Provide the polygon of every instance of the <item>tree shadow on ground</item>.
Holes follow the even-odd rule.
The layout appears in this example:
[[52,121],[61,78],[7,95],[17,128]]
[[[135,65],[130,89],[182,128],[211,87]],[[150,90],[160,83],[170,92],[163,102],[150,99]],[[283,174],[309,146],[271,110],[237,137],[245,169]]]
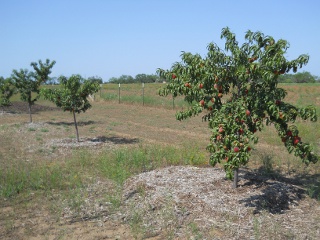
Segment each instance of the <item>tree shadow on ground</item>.
[[[9,106],[3,107],[2,106],[0,110],[11,114],[29,114],[28,102],[14,102]],[[44,105],[37,104],[35,103],[31,108],[31,112],[32,114],[36,114],[42,111],[61,111],[61,109],[57,107],[44,106]]]
[[[244,188],[249,187],[260,192],[260,193],[238,201],[245,204],[245,206],[254,208],[254,213],[259,213],[263,211],[267,211],[273,214],[281,214],[290,209],[291,206],[297,206],[301,200],[307,196],[320,200],[320,174],[305,174],[289,176],[290,177],[285,176],[278,171],[272,168],[272,164],[267,160],[259,169],[252,171],[244,169],[239,172],[242,180],[240,186]],[[269,156],[270,162],[273,158]],[[310,186],[314,186],[311,189]]]
[[94,138],[90,138],[87,140],[94,142],[101,142],[105,143],[106,142],[112,142],[114,144],[132,144],[140,142],[138,138],[127,138],[112,136],[113,137],[99,136]]
[[260,193],[238,201],[245,204],[245,206],[254,208],[254,213],[258,213],[262,211],[267,211],[274,214],[280,214],[285,212],[283,211],[290,209],[291,204],[298,205],[299,201],[305,197],[306,192],[301,186],[292,184],[290,180],[283,177],[275,179],[275,178],[261,174],[260,170],[253,172],[242,172],[244,181],[244,184],[240,185],[243,187],[249,187],[259,191]]
[[[62,121],[64,122],[48,122],[46,123],[50,125],[61,126],[74,126],[74,122],[66,122]],[[90,120],[88,121],[81,121],[77,122],[77,125],[80,126],[85,126],[100,123],[95,121]]]

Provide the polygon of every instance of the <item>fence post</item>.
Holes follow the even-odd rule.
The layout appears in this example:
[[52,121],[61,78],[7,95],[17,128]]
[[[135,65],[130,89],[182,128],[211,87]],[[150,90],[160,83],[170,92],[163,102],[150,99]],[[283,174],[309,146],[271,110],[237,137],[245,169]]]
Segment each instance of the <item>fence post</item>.
[[120,105],[120,82],[119,84],[119,92],[118,90],[119,103]]
[[144,83],[142,83],[142,93],[143,103],[143,107],[144,105]]

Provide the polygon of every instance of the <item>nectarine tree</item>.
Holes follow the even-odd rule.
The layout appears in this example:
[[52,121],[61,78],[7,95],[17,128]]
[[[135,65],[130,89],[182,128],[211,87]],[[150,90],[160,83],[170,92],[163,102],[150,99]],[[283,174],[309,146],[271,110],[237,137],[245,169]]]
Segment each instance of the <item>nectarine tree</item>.
[[41,94],[44,98],[49,100],[56,104],[56,106],[62,108],[63,111],[68,111],[73,114],[74,124],[75,125],[77,141],[79,142],[79,135],[75,112],[76,113],[84,112],[90,108],[91,108],[91,105],[87,98],[90,95],[97,92],[100,88],[99,82],[95,81],[85,80],[79,75],[73,75],[68,78],[64,76],[60,76],[59,79],[60,84],[60,88],[45,88],[41,89]]
[[287,150],[299,157],[307,164],[317,162],[319,158],[312,150],[311,146],[301,140],[297,127],[293,124],[298,117],[305,120],[317,121],[315,108],[311,106],[300,108],[285,102],[286,91],[278,86],[278,76],[290,71],[295,72],[304,65],[308,63],[309,55],[301,55],[293,60],[287,60],[285,55],[289,45],[287,41],[281,39],[277,41],[272,36],[267,36],[260,32],[247,31],[244,43],[240,46],[236,39],[235,34],[231,32],[229,28],[222,28],[221,38],[225,40],[225,50],[221,49],[214,43],[210,43],[207,48],[208,52],[204,58],[197,54],[192,54],[188,52],[182,52],[181,57],[183,61],[174,63],[169,70],[158,69],[158,75],[170,80],[168,85],[159,91],[160,96],[171,94],[175,97],[179,95],[184,95],[186,101],[192,105],[189,109],[176,113],[176,119],[182,120],[199,114],[205,110],[204,120],[208,120],[212,134],[207,149],[211,152],[210,161],[211,165],[222,164],[226,172],[227,178],[234,179],[233,187],[237,187],[239,167],[246,165],[251,154],[252,145],[258,142],[256,131],[261,131],[264,125],[274,125]]

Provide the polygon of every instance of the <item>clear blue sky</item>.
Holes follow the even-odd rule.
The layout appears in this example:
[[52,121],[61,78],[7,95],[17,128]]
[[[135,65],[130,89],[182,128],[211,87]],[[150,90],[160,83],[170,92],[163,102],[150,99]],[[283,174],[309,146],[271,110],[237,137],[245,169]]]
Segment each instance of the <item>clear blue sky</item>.
[[220,40],[221,29],[227,26],[235,33],[239,42],[243,41],[246,30],[260,31],[277,39],[281,38],[289,41],[290,45],[286,57],[291,60],[302,54],[310,54],[310,60],[307,66],[303,67],[300,71],[308,71],[315,75],[320,76],[320,0],[271,0],[267,1],[249,0],[100,0],[0,0],[0,76],[9,77],[13,69],[27,68],[31,70],[30,63],[48,58],[57,62],[53,69],[52,76],[80,74],[84,77],[99,76],[105,81],[124,74],[134,76],[140,73],[155,74],[157,68],[169,69],[174,62],[180,61],[181,51],[198,53],[205,57],[207,44],[215,41],[222,49],[225,43]]

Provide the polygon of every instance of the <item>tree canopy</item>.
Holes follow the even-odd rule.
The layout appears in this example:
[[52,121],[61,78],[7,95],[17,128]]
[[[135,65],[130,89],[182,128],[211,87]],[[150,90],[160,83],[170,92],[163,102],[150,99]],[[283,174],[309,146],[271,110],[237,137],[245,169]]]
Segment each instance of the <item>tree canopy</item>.
[[15,88],[14,87],[12,83],[10,78],[5,79],[2,77],[0,77],[0,107],[8,106],[11,104],[10,99],[14,93]]
[[220,37],[226,41],[224,50],[220,48],[214,43],[210,43],[207,48],[208,52],[204,58],[197,54],[182,52],[181,57],[183,61],[174,63],[169,70],[158,69],[159,76],[170,79],[170,83],[160,90],[160,95],[172,94],[173,96],[184,95],[186,101],[190,103],[192,107],[176,114],[177,120],[182,120],[204,112],[203,120],[208,120],[211,131],[210,143],[207,148],[211,152],[210,162],[213,166],[219,163],[223,165],[228,178],[232,179],[235,175],[234,187],[236,184],[239,167],[246,165],[251,154],[252,144],[257,143],[258,139],[254,132],[261,131],[264,125],[274,125],[287,150],[299,157],[307,164],[317,162],[319,157],[313,152],[310,144],[304,143],[299,135],[297,127],[293,124],[298,117],[305,120],[317,121],[316,109],[312,106],[300,108],[285,102],[286,91],[278,86],[279,76],[291,71],[295,72],[304,65],[308,63],[309,55],[303,54],[293,60],[286,60],[285,54],[289,46],[288,41],[281,39],[277,40],[260,32],[248,31],[245,36],[245,42],[240,46],[234,33],[228,28],[223,28]]
[[97,76],[92,76],[87,79],[92,82],[97,82],[99,84],[103,84],[103,79],[101,77]]

